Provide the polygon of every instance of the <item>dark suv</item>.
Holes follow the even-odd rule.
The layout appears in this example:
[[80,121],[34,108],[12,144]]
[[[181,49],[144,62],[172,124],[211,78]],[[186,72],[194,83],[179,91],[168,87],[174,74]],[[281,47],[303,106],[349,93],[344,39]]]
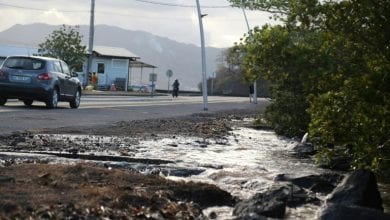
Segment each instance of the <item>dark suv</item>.
[[29,56],[9,56],[4,62],[0,69],[0,106],[6,103],[7,99],[14,98],[22,100],[26,106],[31,106],[34,100],[45,102],[48,108],[56,108],[59,101],[65,101],[69,102],[71,108],[78,108],[80,104],[81,90],[81,85],[76,74],[71,73],[68,66],[64,61],[57,59],[45,57]]

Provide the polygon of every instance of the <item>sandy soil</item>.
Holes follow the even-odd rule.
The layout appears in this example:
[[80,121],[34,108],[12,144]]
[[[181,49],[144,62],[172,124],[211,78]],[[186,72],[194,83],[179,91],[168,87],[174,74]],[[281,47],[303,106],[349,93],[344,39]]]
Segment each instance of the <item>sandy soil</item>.
[[[157,175],[143,175],[132,171],[106,167],[98,167],[86,164],[65,165],[57,164],[26,163],[20,164],[11,162],[1,164],[0,171],[0,219],[30,218],[51,219],[107,218],[114,219],[206,219],[210,217],[202,214],[202,209],[213,206],[233,206],[237,201],[230,194],[212,185],[197,183],[172,182]],[[126,136],[135,141],[142,139],[153,139],[178,135],[188,135],[209,138],[222,138],[228,134],[232,126],[243,123],[242,118],[254,116],[255,112],[236,111],[208,114],[198,114],[185,117],[164,119],[122,122],[102,127],[72,127],[24,132],[0,137],[0,151],[23,151],[56,150],[57,143],[50,143],[38,144],[34,142],[25,143],[26,138],[34,134],[73,134]],[[77,149],[76,154],[82,150]]]

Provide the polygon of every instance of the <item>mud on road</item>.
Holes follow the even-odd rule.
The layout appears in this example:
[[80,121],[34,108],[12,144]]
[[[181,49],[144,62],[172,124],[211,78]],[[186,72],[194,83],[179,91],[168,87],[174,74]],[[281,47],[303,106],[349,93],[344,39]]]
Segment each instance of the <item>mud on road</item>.
[[[71,127],[52,129],[31,130],[0,137],[0,218],[10,219],[19,218],[91,218],[160,219],[204,219],[209,217],[203,215],[202,209],[213,206],[233,206],[237,199],[213,185],[189,182],[174,182],[160,176],[165,174],[159,170],[153,173],[153,165],[167,164],[173,162],[162,159],[138,158],[132,157],[135,150],[133,146],[142,140],[156,140],[168,137],[184,136],[199,137],[198,147],[206,147],[209,140],[223,143],[224,138],[228,135],[232,127],[238,125],[242,126],[247,125],[242,119],[255,116],[256,112],[242,110],[217,113],[207,113],[175,118],[119,122],[115,124],[98,127]],[[187,170],[176,170],[176,175],[184,176],[199,173],[203,170]],[[121,162],[126,162],[127,166],[117,166]],[[145,174],[145,168],[152,172]]]

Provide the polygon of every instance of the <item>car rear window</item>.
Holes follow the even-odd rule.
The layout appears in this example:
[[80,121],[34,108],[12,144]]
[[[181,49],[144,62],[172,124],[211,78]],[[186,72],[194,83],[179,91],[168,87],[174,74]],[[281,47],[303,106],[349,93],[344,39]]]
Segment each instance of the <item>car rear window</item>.
[[33,70],[39,70],[43,68],[44,68],[45,62],[41,60],[32,58],[22,57],[11,57],[6,60],[4,64],[5,67],[16,69]]

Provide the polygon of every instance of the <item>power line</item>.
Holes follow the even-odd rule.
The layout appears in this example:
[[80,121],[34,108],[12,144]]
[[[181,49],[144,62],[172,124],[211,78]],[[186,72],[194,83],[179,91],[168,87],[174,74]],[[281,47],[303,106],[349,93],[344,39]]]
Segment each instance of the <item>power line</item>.
[[[146,0],[133,0],[139,2],[158,5],[176,7],[184,7],[188,8],[197,7],[194,5],[189,5],[170,3],[166,3],[154,1]],[[25,10],[38,11],[47,11],[52,9],[44,8],[40,8],[23,6],[11,4],[3,3],[0,2],[0,6],[2,6],[21,9]],[[96,13],[103,14],[109,14],[123,16],[133,16],[139,18],[141,17],[130,13],[113,12],[104,10],[96,10]],[[56,11],[66,13],[90,13],[90,11],[88,10],[65,10],[55,9]],[[214,6],[208,5],[210,6],[202,6],[202,8],[231,8],[233,7],[227,6]],[[171,19],[175,19],[173,18],[168,18]]]
[[[21,9],[28,10],[43,11],[47,11],[51,9],[46,9],[30,7],[15,5],[10,4],[0,3],[0,5],[8,7],[11,7]],[[89,11],[87,10],[57,10],[58,12],[69,13],[81,12],[82,13],[89,13]]]
[[[198,6],[194,5],[181,4],[173,3],[169,3],[157,1],[147,0],[133,0],[135,1],[150,4],[160,5],[164,6],[181,7],[191,8],[195,8]],[[200,7],[203,8],[231,8],[231,6],[229,5],[218,5],[220,6],[214,5],[215,6],[211,5],[206,6],[204,5]]]
[[[135,1],[150,4],[165,6],[175,7],[192,8],[196,8],[196,6],[194,5],[179,4],[173,3],[168,3],[156,1],[146,0],[133,0]],[[44,11],[50,10],[51,9],[46,9],[31,7],[17,5],[2,3],[0,3],[0,5],[8,7],[10,7],[27,10]],[[228,5],[222,6],[224,5],[207,5],[209,6],[205,5],[201,7],[204,8],[212,8],[216,9],[221,8],[219,9],[228,8],[232,8],[232,7]],[[59,10],[57,9],[58,12],[69,13],[89,13],[89,11],[87,10]]]

